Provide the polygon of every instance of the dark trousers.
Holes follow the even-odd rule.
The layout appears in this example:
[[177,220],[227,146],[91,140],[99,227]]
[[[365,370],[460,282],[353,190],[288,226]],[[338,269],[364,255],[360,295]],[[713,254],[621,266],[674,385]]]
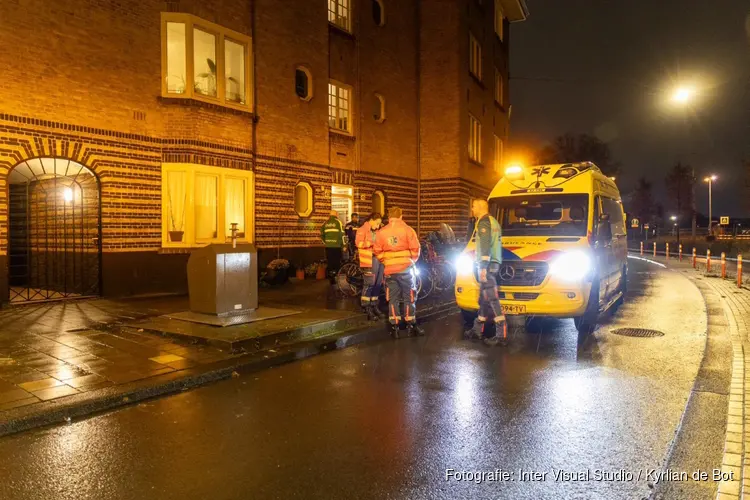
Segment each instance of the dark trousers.
[[364,284],[361,299],[361,303],[363,307],[368,307],[371,305],[377,306],[378,304],[380,291],[383,283],[383,275],[384,267],[382,263],[373,257],[373,266],[370,268],[364,268],[362,269],[364,276]]
[[480,283],[479,310],[479,321],[484,321],[491,316],[494,316],[496,321],[498,321],[504,318],[501,308],[497,287],[497,273],[499,269],[499,265],[492,263],[487,270],[487,278],[485,282]]
[[414,277],[408,270],[407,272],[386,276],[386,288],[389,311],[389,322],[393,325],[398,325],[402,317],[402,306],[403,308],[403,318],[406,324],[416,324],[416,286]]
[[327,247],[325,248],[327,263],[327,270],[329,277],[335,275],[339,270],[341,266],[342,254],[342,248],[338,247]]

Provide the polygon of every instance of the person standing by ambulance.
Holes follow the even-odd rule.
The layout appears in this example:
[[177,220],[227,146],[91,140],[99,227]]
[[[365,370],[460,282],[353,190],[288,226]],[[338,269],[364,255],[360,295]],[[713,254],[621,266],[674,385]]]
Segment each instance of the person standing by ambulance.
[[401,319],[403,303],[403,318],[406,324],[408,335],[424,336],[424,332],[416,323],[416,288],[414,272],[414,266],[419,257],[421,247],[416,232],[402,220],[402,208],[392,206],[389,210],[389,224],[379,231],[376,237],[373,249],[375,257],[384,265],[384,273],[386,280],[386,288],[389,311],[389,325],[391,336],[395,339],[399,338],[399,326]]
[[383,266],[378,259],[373,259],[373,248],[377,234],[382,222],[382,216],[378,213],[372,213],[366,221],[356,231],[355,243],[359,253],[359,264],[364,277],[363,289],[361,299],[361,306],[372,322],[383,318],[378,306],[379,296],[383,281]]
[[334,210],[331,210],[329,219],[321,226],[321,237],[325,246],[327,265],[327,272],[329,276],[329,280],[334,283],[335,277],[341,265],[343,244],[344,230],[343,226],[338,217],[338,213]]
[[472,329],[467,332],[471,336],[482,339],[486,322],[490,315],[493,315],[496,328],[495,337],[484,339],[487,345],[505,344],[507,340],[507,324],[500,304],[497,287],[497,275],[502,259],[501,229],[499,223],[489,212],[487,200],[475,199],[472,203],[472,213],[476,220],[476,254],[480,285],[479,312]]

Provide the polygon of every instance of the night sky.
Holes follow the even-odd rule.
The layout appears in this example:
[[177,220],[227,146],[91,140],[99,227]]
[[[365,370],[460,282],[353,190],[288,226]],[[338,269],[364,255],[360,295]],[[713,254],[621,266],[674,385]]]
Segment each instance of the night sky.
[[[714,215],[750,216],[748,176],[742,166],[742,159],[750,160],[750,0],[526,0],[531,14],[527,21],[511,26],[511,156],[520,156],[565,132],[593,134],[610,143],[614,158],[623,164],[618,183],[624,193],[631,189],[639,176],[645,175],[654,183],[656,194],[663,198],[665,172],[680,159],[694,167],[701,180],[709,171],[720,176],[714,187]],[[669,91],[680,82],[693,83],[699,94],[690,106],[680,109],[669,101]],[[701,181],[697,187],[697,210],[707,213],[707,186]]]

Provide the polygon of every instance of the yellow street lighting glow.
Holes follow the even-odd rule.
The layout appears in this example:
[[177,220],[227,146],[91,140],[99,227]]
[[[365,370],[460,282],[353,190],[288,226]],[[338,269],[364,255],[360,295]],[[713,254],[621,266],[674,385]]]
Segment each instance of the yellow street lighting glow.
[[695,93],[694,89],[691,87],[678,87],[674,92],[672,98],[673,101],[680,104],[685,104],[691,100]]
[[704,182],[708,182],[717,180],[717,175],[712,175],[704,178]]

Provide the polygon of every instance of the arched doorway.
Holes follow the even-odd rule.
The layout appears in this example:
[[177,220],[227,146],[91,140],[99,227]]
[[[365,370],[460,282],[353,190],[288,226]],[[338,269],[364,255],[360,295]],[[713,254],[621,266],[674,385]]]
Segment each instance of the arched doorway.
[[9,274],[9,299],[11,303],[56,300],[100,295],[101,228],[100,221],[100,192],[98,179],[91,170],[71,160],[56,158],[37,158],[24,161],[12,169],[8,176],[9,230],[8,234]]

